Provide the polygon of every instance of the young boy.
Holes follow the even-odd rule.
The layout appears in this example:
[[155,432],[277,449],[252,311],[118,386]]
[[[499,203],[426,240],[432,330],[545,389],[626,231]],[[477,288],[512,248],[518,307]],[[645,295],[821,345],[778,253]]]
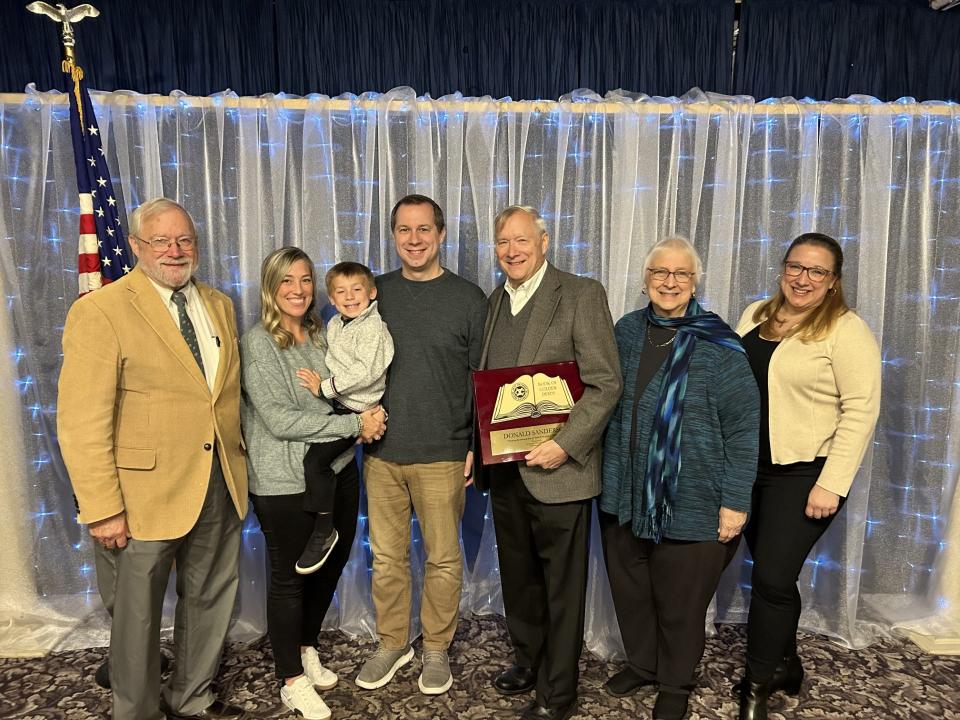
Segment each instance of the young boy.
[[[377,309],[375,280],[369,268],[356,262],[340,262],[328,271],[325,282],[329,300],[339,313],[327,323],[327,349],[325,358],[330,377],[323,378],[312,369],[301,368],[296,373],[302,387],[309,389],[316,396],[325,398],[339,414],[360,413],[377,405],[385,389],[386,371],[394,355],[393,341]],[[316,514],[314,531],[296,565],[296,572],[300,574],[313,573],[323,565],[338,540],[338,535],[332,523],[336,478],[331,466],[334,460],[354,444],[353,438],[309,445],[304,461],[306,487],[303,509]]]

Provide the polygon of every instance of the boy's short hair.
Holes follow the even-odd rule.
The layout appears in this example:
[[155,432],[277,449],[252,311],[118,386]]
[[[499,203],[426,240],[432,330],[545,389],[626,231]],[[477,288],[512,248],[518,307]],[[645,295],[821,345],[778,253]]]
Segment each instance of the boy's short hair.
[[325,282],[327,294],[331,296],[333,282],[336,278],[343,277],[349,278],[354,277],[359,277],[363,278],[368,290],[375,288],[375,279],[371,270],[366,266],[360,263],[348,261],[338,263],[329,269],[325,277]]

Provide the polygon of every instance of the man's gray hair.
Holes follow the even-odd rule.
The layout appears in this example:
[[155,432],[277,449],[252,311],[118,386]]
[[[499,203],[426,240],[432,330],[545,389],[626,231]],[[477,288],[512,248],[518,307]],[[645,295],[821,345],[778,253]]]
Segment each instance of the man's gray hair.
[[197,235],[196,227],[190,213],[178,203],[165,197],[159,197],[146,201],[134,210],[130,217],[129,228],[129,235],[139,237],[142,225],[154,216],[170,210],[178,210],[184,213],[188,220],[194,236]]
[[651,261],[654,255],[660,251],[669,249],[685,251],[689,256],[693,266],[692,271],[694,275],[693,280],[694,287],[699,285],[703,272],[701,259],[696,249],[689,240],[681,236],[670,236],[655,243],[648,252],[643,263],[644,283],[646,280],[646,273],[650,266]]
[[545,221],[537,210],[533,206],[519,205],[510,205],[499,213],[496,217],[494,226],[495,236],[498,235],[502,228],[509,218],[518,213],[523,212],[529,215],[540,232],[541,237],[547,234],[547,227]]

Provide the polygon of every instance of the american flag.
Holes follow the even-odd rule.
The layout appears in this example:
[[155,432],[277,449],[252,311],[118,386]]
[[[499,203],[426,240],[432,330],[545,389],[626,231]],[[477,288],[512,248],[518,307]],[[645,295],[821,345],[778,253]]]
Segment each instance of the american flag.
[[92,105],[82,71],[72,63],[64,68],[69,79],[71,128],[81,213],[79,232],[78,280],[80,296],[118,279],[131,270],[133,266],[118,213],[118,205]]

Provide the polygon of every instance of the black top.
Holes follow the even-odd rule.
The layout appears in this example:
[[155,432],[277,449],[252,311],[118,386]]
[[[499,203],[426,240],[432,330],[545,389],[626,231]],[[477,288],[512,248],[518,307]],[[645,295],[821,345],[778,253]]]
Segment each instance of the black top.
[[781,341],[766,340],[760,336],[760,325],[742,337],[742,341],[753,373],[758,385],[761,403],[759,450],[758,459],[760,463],[771,464],[771,458],[769,424],[769,408],[768,375],[769,364],[773,354]]
[[647,322],[644,344],[640,357],[637,371],[630,437],[631,441],[630,454],[634,454],[636,450],[634,445],[639,434],[636,426],[638,409],[640,404],[640,399],[648,384],[657,373],[672,351],[676,330],[671,328],[664,328]]

